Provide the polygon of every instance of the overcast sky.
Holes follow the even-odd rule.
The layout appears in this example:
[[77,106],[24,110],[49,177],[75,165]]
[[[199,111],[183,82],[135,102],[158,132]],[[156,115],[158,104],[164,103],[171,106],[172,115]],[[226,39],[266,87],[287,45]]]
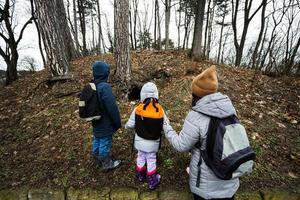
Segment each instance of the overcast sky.
[[[34,25],[32,24],[27,27],[24,33],[23,38],[19,45],[19,52],[20,56],[19,61],[20,61],[26,56],[32,57],[36,59],[40,70],[43,68],[42,63],[41,57],[39,52],[38,45],[37,33]],[[28,0],[16,0],[16,4],[15,21],[18,25],[15,31],[17,37],[19,34],[19,32],[22,26],[30,17],[30,5]],[[102,26],[107,47],[109,45],[107,35],[108,28],[106,25],[106,21],[105,16],[107,16],[111,32],[113,33],[113,5],[112,0],[101,0],[101,12]],[[146,11],[148,11],[148,15],[147,22],[148,26],[151,25],[150,31],[152,35],[153,33],[154,19],[151,20],[153,13],[153,1],[147,0],[139,0],[139,10],[141,18],[143,19]],[[257,36],[259,31],[258,29],[260,25],[259,12],[250,25],[246,46],[253,42]],[[175,12],[176,6],[174,6],[171,12],[170,33],[170,37],[174,42],[176,48],[177,44],[177,30],[175,16]],[[212,54],[215,54],[218,38],[219,37],[214,37],[212,45]],[[88,39],[91,43],[91,25],[92,24],[88,23]],[[162,17],[161,26],[162,30],[162,36],[164,39],[164,17]],[[6,69],[6,66],[4,62],[1,57],[0,65],[0,69]],[[162,3],[160,6],[160,11],[161,17],[164,13],[164,9]],[[253,8],[256,8],[259,2],[261,1],[255,0]],[[214,36],[217,36],[218,31],[215,25]],[[183,39],[184,30],[182,28],[181,33],[181,38]],[[5,46],[1,39],[0,42],[1,47]],[[3,5],[4,0],[0,0],[1,4]],[[192,38],[192,33],[189,41],[191,42]],[[228,16],[228,21],[230,21],[230,16]],[[239,17],[241,22],[242,18],[243,17]],[[242,25],[240,22],[240,28]],[[69,9],[72,11],[72,8]]]

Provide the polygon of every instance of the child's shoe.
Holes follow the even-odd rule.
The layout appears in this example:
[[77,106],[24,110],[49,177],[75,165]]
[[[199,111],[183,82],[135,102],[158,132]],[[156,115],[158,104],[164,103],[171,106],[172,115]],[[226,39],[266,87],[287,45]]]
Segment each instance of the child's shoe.
[[159,174],[155,173],[151,175],[148,175],[148,186],[150,190],[154,190],[158,185],[160,182],[160,180],[161,176]]
[[136,170],[136,174],[137,178],[140,182],[144,182],[146,179],[146,167],[138,168],[137,166]]
[[106,156],[102,158],[98,158],[98,166],[102,168],[102,170],[106,171],[107,170],[111,170],[116,168],[120,166],[121,162],[120,160],[113,160],[110,156]]

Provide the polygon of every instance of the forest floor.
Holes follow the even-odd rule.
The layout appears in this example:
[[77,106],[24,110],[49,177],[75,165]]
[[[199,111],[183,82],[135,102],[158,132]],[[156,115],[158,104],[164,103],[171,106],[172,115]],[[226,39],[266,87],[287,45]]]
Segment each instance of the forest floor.
[[[112,153],[115,157],[122,160],[123,164],[119,169],[105,173],[96,167],[95,162],[91,154],[91,145],[92,137],[90,124],[80,121],[78,114],[78,99],[77,94],[92,77],[91,64],[96,60],[104,60],[110,64],[114,63],[112,53],[102,56],[90,56],[74,60],[71,65],[72,79],[64,82],[53,83],[47,82],[50,73],[46,70],[22,77],[16,82],[9,86],[0,88],[0,189],[11,188],[27,187],[82,188],[116,187],[131,186],[146,190],[147,184],[139,185],[135,178],[135,154],[132,150],[132,141],[133,133],[122,128],[115,134]],[[217,66],[220,90],[231,98],[237,110],[239,118],[246,128],[251,143],[257,155],[254,171],[251,175],[241,179],[241,191],[252,191],[271,188],[287,189],[300,188],[300,79],[289,77],[276,78],[263,75],[259,73],[254,77],[254,71],[226,66]],[[190,84],[193,77],[213,63],[207,62],[195,62],[189,59],[184,53],[168,52],[146,52],[132,53],[133,81],[138,85],[147,81],[154,81],[158,86],[160,94],[160,101],[167,113],[172,125],[176,130],[180,131],[191,104]],[[172,149],[164,137],[161,148],[158,154],[158,169],[162,177],[161,189],[171,187],[175,189],[188,188],[188,176],[185,170],[188,165],[190,156],[188,153],[179,153]],[[112,82],[114,92],[117,96],[123,125],[124,125],[134,107],[139,102],[133,98],[129,101],[119,97],[119,92]]]

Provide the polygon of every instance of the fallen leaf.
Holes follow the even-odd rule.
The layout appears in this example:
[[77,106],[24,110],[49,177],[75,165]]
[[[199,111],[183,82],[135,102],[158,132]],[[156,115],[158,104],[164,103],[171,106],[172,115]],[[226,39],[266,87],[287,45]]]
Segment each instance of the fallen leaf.
[[295,173],[291,172],[289,172],[288,175],[289,176],[292,178],[297,179],[298,177]]
[[253,125],[253,122],[249,120],[245,120],[247,119],[243,120],[242,121],[250,125]]
[[251,134],[251,138],[254,140],[258,139],[260,136],[258,133],[254,132]]
[[287,127],[283,124],[279,122],[276,122],[279,127],[281,128],[285,128]]
[[296,120],[292,120],[291,123],[293,124],[297,124],[299,122]]

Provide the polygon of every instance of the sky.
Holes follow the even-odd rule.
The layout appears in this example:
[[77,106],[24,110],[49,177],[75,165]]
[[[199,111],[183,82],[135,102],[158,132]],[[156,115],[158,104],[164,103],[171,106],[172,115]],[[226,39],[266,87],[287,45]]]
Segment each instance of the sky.
[[[36,60],[39,70],[44,68],[43,67],[42,61],[38,47],[37,31],[34,24],[30,24],[26,29],[24,33],[23,38],[20,43],[18,48],[20,56],[19,61],[21,62],[23,58],[27,56],[32,57]],[[102,26],[104,34],[106,45],[109,46],[107,35],[108,28],[106,24],[106,17],[109,24],[109,29],[113,35],[113,0],[100,0]],[[30,18],[30,5],[28,0],[16,0],[15,22],[16,26],[15,35],[18,36],[21,28],[24,23]],[[152,16],[153,14],[153,0],[139,0],[139,12],[142,20],[144,17],[146,12],[148,11],[147,26],[151,25],[150,32],[153,32],[154,20]],[[250,25],[247,39],[246,46],[250,46],[250,45],[257,37],[259,30],[260,25],[260,21],[259,17],[260,13],[257,13],[256,17],[253,20]],[[174,42],[176,48],[177,45],[177,29],[175,17],[175,10],[177,7],[177,5],[173,6],[171,11],[170,32],[170,37]],[[217,47],[218,39],[218,26],[214,26],[214,29],[212,45],[212,55],[215,56]],[[160,13],[162,17],[161,26],[162,36],[164,39],[164,16],[163,18],[164,10],[163,5],[160,0]],[[2,58],[0,58],[0,69],[6,70],[6,66]],[[238,30],[241,30],[242,26],[242,16],[239,16]],[[254,4],[253,8],[256,8],[260,2],[259,0],[254,0]],[[91,41],[91,31],[88,31],[88,43],[92,42]],[[184,31],[182,27],[181,31],[181,39],[183,39]],[[3,42],[4,41],[0,40],[1,47],[5,47]],[[91,23],[88,23],[88,29],[91,30]],[[230,14],[226,20],[230,22]],[[192,41],[192,32],[190,38],[190,44]],[[4,0],[0,0],[0,3],[3,5]],[[227,41],[232,44],[232,39]],[[69,10],[72,12],[72,4]],[[233,48],[228,48],[227,53],[231,49]],[[23,69],[19,65],[18,69]],[[72,13],[71,14],[71,20],[72,18]]]

